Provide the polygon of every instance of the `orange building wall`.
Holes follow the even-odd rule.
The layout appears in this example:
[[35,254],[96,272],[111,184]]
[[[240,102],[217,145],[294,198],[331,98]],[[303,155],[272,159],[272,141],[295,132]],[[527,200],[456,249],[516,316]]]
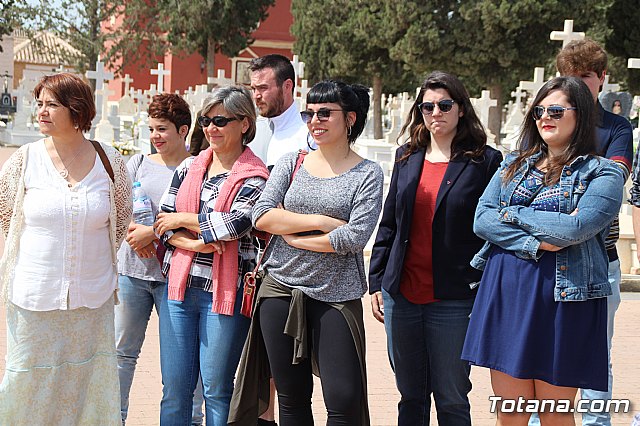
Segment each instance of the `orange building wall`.
[[[263,21],[252,35],[255,41],[253,45],[238,54],[238,58],[250,59],[254,57],[272,53],[278,53],[291,58],[293,57],[292,47],[294,39],[290,32],[290,28],[293,22],[293,17],[291,13],[291,0],[276,0],[276,4],[269,9],[267,19]],[[197,85],[206,84],[207,80],[207,73],[205,68],[206,60],[200,55],[195,53],[186,55],[182,54],[178,55],[168,54],[163,58],[157,58],[158,62],[164,61],[164,68],[171,70],[171,75],[164,77],[164,92],[184,91]],[[129,74],[134,81],[130,86],[136,89],[148,90],[151,84],[157,84],[157,76],[149,74],[150,68],[140,68],[139,64],[134,62],[126,64],[121,75]],[[222,54],[217,53],[214,60],[215,68],[213,75],[216,76],[219,69],[225,70],[225,78],[232,78],[232,59]],[[110,100],[117,100],[124,95],[124,84],[119,76],[109,83],[109,89],[116,93],[110,96]],[[151,69],[158,66],[154,65]]]

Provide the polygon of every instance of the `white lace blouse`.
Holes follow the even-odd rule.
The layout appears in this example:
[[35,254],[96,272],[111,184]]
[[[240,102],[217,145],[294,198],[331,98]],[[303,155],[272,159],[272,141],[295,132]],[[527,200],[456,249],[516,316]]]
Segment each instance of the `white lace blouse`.
[[[109,155],[116,177],[116,184],[112,185],[109,177],[100,159],[96,153],[94,166],[84,179],[70,188],[67,181],[60,177],[45,149],[44,140],[30,144],[22,174],[24,186],[22,198],[16,196],[17,211],[12,211],[12,226],[17,224],[20,231],[15,233],[15,249],[13,274],[7,283],[9,299],[15,304],[25,309],[39,311],[75,309],[81,307],[98,308],[112,296],[117,284],[117,277],[115,265],[115,248],[120,243],[123,232],[119,228],[125,227],[130,215],[130,208],[122,212],[117,208],[124,201],[130,203],[129,180],[122,176],[123,163],[121,159]],[[116,194],[113,185],[125,193]],[[115,198],[117,206],[112,205],[110,200]]]

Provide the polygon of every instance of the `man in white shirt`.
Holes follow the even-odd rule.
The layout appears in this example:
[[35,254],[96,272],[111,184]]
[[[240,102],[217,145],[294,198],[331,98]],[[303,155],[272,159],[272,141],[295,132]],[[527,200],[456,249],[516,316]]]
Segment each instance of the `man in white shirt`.
[[308,129],[306,123],[301,119],[298,108],[294,101],[295,74],[294,69],[289,59],[284,56],[276,54],[271,54],[251,60],[249,68],[251,75],[250,80],[254,100],[261,116],[257,122],[256,136],[250,144],[252,151],[271,169],[276,162],[283,154],[301,149],[308,150]]

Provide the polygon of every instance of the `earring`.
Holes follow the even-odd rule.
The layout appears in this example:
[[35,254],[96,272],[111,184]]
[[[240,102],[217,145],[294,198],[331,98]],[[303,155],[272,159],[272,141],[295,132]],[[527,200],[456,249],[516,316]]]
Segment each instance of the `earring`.
[[347,135],[350,136],[351,136],[352,132],[352,126],[348,126],[347,129]]
[[77,130],[79,129],[79,126],[76,124],[74,124],[74,129]]

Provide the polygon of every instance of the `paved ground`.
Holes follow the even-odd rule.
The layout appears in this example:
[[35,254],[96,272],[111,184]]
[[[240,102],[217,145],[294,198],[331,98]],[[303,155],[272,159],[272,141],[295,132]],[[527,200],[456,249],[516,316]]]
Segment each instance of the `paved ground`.
[[[617,316],[612,359],[613,357],[615,381],[613,397],[630,399],[635,406],[631,411],[640,411],[640,344],[640,293],[625,293]],[[394,384],[394,379],[387,360],[385,338],[383,326],[375,321],[369,313],[369,299],[365,296],[365,322],[367,333],[367,353],[370,413],[373,425],[396,425],[396,406],[399,397]],[[155,313],[151,320],[133,384],[128,425],[133,426],[158,425],[159,402],[161,397],[161,379],[159,369],[158,325]],[[473,424],[481,426],[495,425],[494,417],[489,411],[488,397],[492,394],[488,376],[488,370],[475,367],[472,371],[473,390],[470,395],[472,407]],[[322,402],[319,381],[317,383],[313,401],[316,424],[325,424],[326,416]],[[6,332],[4,318],[4,310],[0,307],[0,359],[4,358],[6,347]],[[613,415],[613,425],[629,426],[634,415],[630,413]],[[3,147],[0,151],[0,165],[11,151]],[[0,366],[0,374],[4,369],[4,362]],[[0,252],[2,249],[2,241],[0,241]]]

